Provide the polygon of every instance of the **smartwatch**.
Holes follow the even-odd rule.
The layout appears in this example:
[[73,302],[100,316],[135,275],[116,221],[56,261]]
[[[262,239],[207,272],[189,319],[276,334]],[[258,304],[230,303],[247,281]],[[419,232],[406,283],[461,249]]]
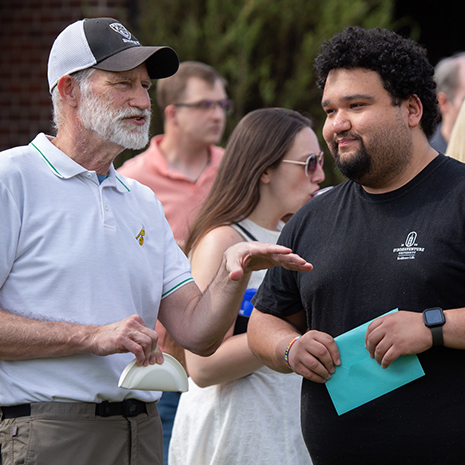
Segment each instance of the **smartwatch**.
[[442,308],[438,307],[434,307],[423,310],[423,316],[424,324],[431,330],[432,334],[433,342],[433,346],[441,346],[444,344],[443,337],[443,329],[442,327],[446,322],[444,313]]

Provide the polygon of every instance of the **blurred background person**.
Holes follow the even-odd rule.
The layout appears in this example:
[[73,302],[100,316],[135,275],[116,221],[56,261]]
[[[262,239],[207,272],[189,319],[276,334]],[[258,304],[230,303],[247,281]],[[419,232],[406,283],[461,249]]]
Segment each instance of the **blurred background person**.
[[232,109],[232,102],[228,98],[225,88],[226,82],[210,65],[194,61],[186,61],[181,63],[178,71],[171,77],[157,82],[156,92],[158,105],[164,116],[164,134],[152,138],[149,148],[144,152],[126,161],[118,171],[127,176],[137,180],[153,190],[164,207],[165,215],[173,231],[176,241],[182,247],[186,239],[189,227],[199,210],[214,182],[224,150],[218,146],[224,133],[226,116]]
[[465,52],[461,52],[446,58],[439,61],[435,68],[435,79],[437,83],[437,87],[436,91],[441,115],[441,123],[439,123],[435,132],[430,141],[431,146],[439,152],[446,153],[447,148],[456,119],[465,98]]
[[[164,118],[164,134],[152,138],[149,148],[144,152],[126,161],[118,170],[121,174],[134,179],[151,188],[161,202],[177,243],[182,249],[188,232],[188,228],[213,185],[224,151],[218,144],[222,138],[225,127],[226,115],[232,108],[232,103],[229,99],[225,90],[226,81],[209,65],[194,61],[186,61],[181,63],[176,74],[167,79],[159,80],[156,87],[157,101]],[[180,394],[173,392],[166,392],[157,404],[163,425],[165,465],[167,462],[167,455],[172,426]],[[160,336],[159,343],[162,350],[178,359],[184,366],[184,351],[177,345],[161,323],[157,322],[156,330]]]
[[465,100],[462,105],[454,125],[447,148],[446,155],[456,159],[462,162],[465,162]]
[[[186,352],[186,361],[190,377],[189,392],[182,394],[175,420],[169,455],[169,465],[256,464],[274,463],[285,464],[310,464],[311,460],[302,438],[300,428],[300,399],[301,379],[293,374],[281,374],[266,367],[251,353],[247,343],[247,313],[250,299],[265,275],[259,271],[252,273],[241,309],[242,314],[228,332],[222,344],[215,354],[205,358]],[[256,240],[275,244],[284,224],[280,219],[294,213],[317,193],[320,183],[324,181],[323,156],[309,119],[294,111],[281,108],[268,108],[254,111],[245,116],[232,133],[215,183],[192,227],[185,249],[190,254],[193,276],[201,289],[206,289],[212,281],[221,262],[224,251],[230,246],[239,242]]]

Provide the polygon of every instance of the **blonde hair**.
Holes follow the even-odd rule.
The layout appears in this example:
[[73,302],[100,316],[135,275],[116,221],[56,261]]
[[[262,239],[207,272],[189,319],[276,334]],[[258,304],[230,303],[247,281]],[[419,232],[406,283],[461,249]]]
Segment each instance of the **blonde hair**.
[[446,151],[446,155],[456,159],[462,162],[465,162],[465,99],[462,104],[456,120],[453,127],[448,145]]

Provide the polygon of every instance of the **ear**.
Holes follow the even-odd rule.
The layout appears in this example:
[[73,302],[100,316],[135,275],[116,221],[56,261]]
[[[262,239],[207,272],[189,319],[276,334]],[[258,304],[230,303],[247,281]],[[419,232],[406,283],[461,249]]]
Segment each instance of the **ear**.
[[57,85],[58,90],[60,94],[62,100],[69,105],[73,107],[77,107],[79,99],[80,93],[79,85],[73,77],[69,75],[65,75],[58,80]]
[[441,114],[446,113],[447,113],[447,110],[450,104],[449,100],[445,92],[438,92],[437,96],[439,107]]
[[170,104],[170,105],[167,106],[164,111],[165,122],[175,123],[176,122],[177,110],[175,105]]
[[423,106],[421,101],[419,97],[415,94],[407,99],[406,103],[408,114],[408,122],[410,127],[415,127],[419,125],[422,117],[423,111]]
[[261,175],[260,179],[260,182],[264,184],[267,184],[271,182],[271,178],[269,170],[267,170]]

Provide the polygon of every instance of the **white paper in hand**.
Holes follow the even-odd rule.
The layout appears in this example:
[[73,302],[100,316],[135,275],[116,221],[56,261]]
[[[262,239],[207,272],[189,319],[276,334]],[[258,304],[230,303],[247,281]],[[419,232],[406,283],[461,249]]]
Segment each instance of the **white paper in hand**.
[[118,387],[128,389],[143,390],[162,391],[185,392],[188,390],[188,377],[182,365],[173,357],[164,353],[164,363],[145,366],[138,366],[135,359],[126,366],[121,375],[118,383]]

